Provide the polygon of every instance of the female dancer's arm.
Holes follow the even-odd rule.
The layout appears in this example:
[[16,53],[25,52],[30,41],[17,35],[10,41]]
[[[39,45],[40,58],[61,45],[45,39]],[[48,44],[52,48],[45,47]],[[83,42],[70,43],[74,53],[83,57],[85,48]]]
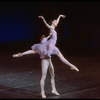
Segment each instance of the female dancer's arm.
[[52,34],[50,32],[48,37],[47,35],[47,39],[51,37]]
[[64,15],[59,15],[56,21],[57,21],[57,25],[58,24],[61,17],[63,18],[67,17]]
[[50,29],[52,29],[52,27],[48,24],[43,16],[37,16],[42,19],[46,26]]

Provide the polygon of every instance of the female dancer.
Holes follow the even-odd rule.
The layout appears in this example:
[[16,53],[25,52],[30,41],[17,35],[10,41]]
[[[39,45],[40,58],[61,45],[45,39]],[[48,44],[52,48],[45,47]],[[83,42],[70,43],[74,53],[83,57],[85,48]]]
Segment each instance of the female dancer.
[[48,47],[47,45],[48,51],[48,56],[51,57],[52,49],[53,51],[57,40],[57,31],[56,33],[55,29],[57,26],[61,17],[64,18],[67,16],[63,15],[58,15],[60,16],[56,19],[58,20],[52,20],[50,23],[50,25],[47,23],[43,16],[37,16],[42,19],[43,19],[43,21],[45,24],[49,29],[52,36],[48,43]]
[[57,37],[57,31],[56,33],[55,29],[57,26],[61,17],[63,18],[67,17],[64,15],[59,15],[57,19],[50,22],[52,23],[50,25],[48,24],[43,16],[37,16],[42,19],[43,19],[43,21],[45,24],[49,29],[52,36],[51,37],[49,41],[48,39],[47,45],[46,45],[48,53],[47,53],[50,58],[51,56],[51,55],[55,54],[59,57],[62,62],[70,66],[72,70],[73,69],[77,71],[80,71],[76,68],[78,67],[76,67],[67,61],[64,57],[59,50],[55,45],[56,45]]

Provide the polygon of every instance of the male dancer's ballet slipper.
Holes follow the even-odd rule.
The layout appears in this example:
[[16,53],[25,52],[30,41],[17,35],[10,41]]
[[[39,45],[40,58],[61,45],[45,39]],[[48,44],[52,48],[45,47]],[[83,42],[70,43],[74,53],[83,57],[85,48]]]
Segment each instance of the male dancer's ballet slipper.
[[18,54],[14,54],[13,57],[21,57],[21,53],[16,53]]
[[41,93],[42,98],[46,98],[46,95],[43,93]]
[[57,95],[61,95],[56,91],[52,91],[52,93],[56,94]]

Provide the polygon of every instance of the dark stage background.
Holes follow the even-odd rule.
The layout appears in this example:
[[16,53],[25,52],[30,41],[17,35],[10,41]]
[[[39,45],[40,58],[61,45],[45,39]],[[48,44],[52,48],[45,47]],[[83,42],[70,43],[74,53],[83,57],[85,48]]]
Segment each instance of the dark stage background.
[[43,15],[49,24],[49,20],[57,18],[59,14],[65,14],[66,18],[65,19],[61,18],[61,19],[58,26],[56,30],[58,34],[58,38],[57,45],[61,51],[67,53],[65,54],[71,53],[69,54],[75,53],[73,54],[82,53],[87,53],[91,52],[93,53],[99,51],[100,47],[100,2],[98,1],[80,1],[82,2],[76,1],[28,1],[2,1],[0,3],[0,47],[1,53],[6,52],[15,53],[19,52],[23,52],[25,50],[31,49],[31,46],[36,43],[40,43],[40,37],[43,33],[47,36],[49,32],[47,27],[44,24],[42,20],[38,18],[39,15]]
[[48,35],[49,31],[41,19],[38,18],[39,15],[43,15],[48,23],[49,20],[57,18],[59,14],[65,14],[67,18],[63,19],[62,17],[57,28],[56,26],[56,30],[58,34],[57,46],[68,61],[76,66],[79,70],[79,73],[74,70],[70,70],[70,67],[60,61],[58,57],[54,56],[52,57],[52,61],[54,66],[55,72],[56,77],[55,78],[57,90],[61,95],[56,97],[53,93],[52,95],[51,91],[50,76],[48,71],[48,77],[45,82],[45,87],[47,98],[61,99],[65,98],[66,99],[92,99],[92,98],[96,99],[100,98],[100,52],[99,54],[100,48],[100,2],[98,1],[42,1],[0,1],[0,58],[0,98],[2,99],[6,98],[7,99],[28,99],[36,99],[41,98],[40,91],[41,67],[41,59],[39,59],[39,55],[30,55],[22,57],[14,58],[11,56],[16,53],[23,52],[30,49],[33,44],[40,42],[40,38],[42,34]]

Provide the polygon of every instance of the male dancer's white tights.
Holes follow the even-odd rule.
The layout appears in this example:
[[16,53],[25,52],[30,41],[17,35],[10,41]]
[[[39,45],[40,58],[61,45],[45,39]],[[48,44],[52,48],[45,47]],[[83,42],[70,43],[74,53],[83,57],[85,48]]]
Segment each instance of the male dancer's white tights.
[[51,81],[52,93],[57,94],[55,95],[59,95],[59,94],[56,89],[55,85],[55,81],[54,68],[52,63],[51,58],[47,58],[49,59],[42,59],[41,63],[42,69],[42,76],[40,81],[41,93],[42,97],[45,98],[46,98],[44,87],[45,83],[46,75],[47,77],[47,71],[49,67],[49,71],[51,76]]

